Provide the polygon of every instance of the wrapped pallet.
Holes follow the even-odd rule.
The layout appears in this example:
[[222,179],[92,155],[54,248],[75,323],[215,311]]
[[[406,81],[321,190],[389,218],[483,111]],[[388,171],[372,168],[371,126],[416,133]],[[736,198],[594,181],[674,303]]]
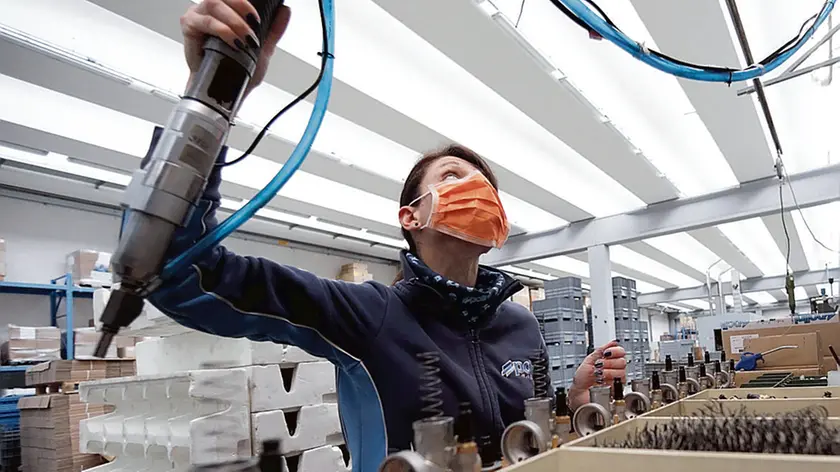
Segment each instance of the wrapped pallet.
[[103,252],[85,249],[81,249],[68,254],[66,260],[66,272],[71,273],[75,283],[83,285],[94,286],[110,286],[112,283],[112,275],[110,271],[110,264],[111,254]]
[[373,276],[368,272],[368,268],[366,264],[359,262],[352,263],[343,265],[336,279],[348,282],[361,283],[367,281],[373,280]]
[[21,362],[32,362],[47,361],[61,358],[61,342],[59,329],[55,327],[31,327],[19,326],[9,324],[8,329],[9,340],[4,349],[4,358],[12,363]]

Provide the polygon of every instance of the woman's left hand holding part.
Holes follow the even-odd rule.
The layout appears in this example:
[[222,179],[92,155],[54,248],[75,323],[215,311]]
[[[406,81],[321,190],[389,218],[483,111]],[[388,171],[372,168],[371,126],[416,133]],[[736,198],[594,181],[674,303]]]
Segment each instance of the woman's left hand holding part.
[[596,349],[587,356],[577,370],[569,394],[570,406],[573,410],[589,402],[589,388],[601,381],[604,386],[612,386],[614,378],[621,378],[623,383],[626,382],[626,367],[625,350],[619,344],[618,339]]

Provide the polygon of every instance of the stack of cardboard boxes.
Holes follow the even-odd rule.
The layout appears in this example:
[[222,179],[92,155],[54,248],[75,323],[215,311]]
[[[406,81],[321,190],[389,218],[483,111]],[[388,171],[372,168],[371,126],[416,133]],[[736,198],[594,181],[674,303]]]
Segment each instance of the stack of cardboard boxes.
[[789,372],[795,375],[815,376],[825,374],[828,370],[837,370],[837,366],[827,346],[840,347],[840,319],[836,313],[822,314],[802,315],[776,320],[766,320],[736,324],[722,331],[723,344],[726,354],[737,361],[743,352],[760,353],[781,346],[798,346],[793,349],[787,349],[775,352],[766,356],[763,362],[759,361],[756,371],[750,372],[738,372],[735,382],[739,385],[768,372]]
[[79,424],[81,420],[109,413],[114,408],[104,405],[89,405],[81,402],[75,388],[79,381],[134,375],[134,361],[52,361],[34,366],[26,371],[26,384],[37,388],[38,395],[21,398],[18,403],[21,419],[21,454],[24,472],[73,472],[87,469],[102,464],[103,460],[100,455],[79,453]]
[[[76,328],[74,331],[74,357],[81,360],[90,359],[94,359],[93,353],[100,336],[95,327],[90,327],[86,328]],[[144,339],[131,336],[116,335],[104,358],[109,359],[134,359],[134,352],[136,343]]]
[[533,311],[532,306],[533,302],[543,300],[545,299],[545,290],[542,288],[536,288],[526,287],[511,297],[511,301],[519,304]]
[[90,405],[80,402],[75,386],[82,381],[134,375],[134,361],[54,361],[30,367],[26,373],[26,383],[39,391],[38,395],[21,398],[18,404],[21,420],[21,452],[23,472],[75,472],[103,464],[103,458],[96,454],[83,454],[79,452],[79,425],[81,420],[102,415],[113,411],[113,407],[105,405]]
[[74,283],[89,286],[110,286],[112,283],[112,275],[110,271],[110,262],[111,254],[103,252],[85,249],[81,249],[68,254],[66,261],[66,271],[72,274]]
[[8,329],[9,342],[5,344],[4,357],[10,363],[26,362],[41,362],[61,358],[61,342],[59,329],[55,327],[26,327],[9,324]]
[[368,272],[368,268],[366,264],[359,262],[342,265],[339,273],[336,278],[343,281],[356,283],[360,283],[373,280],[373,276]]

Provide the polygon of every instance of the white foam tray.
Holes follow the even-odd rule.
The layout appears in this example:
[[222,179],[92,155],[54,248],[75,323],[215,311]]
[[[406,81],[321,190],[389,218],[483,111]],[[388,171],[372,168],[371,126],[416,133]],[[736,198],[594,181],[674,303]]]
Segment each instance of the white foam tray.
[[[253,441],[255,445],[259,445],[265,440],[277,438],[280,442],[280,452],[284,455],[294,454],[327,445],[339,445],[344,443],[338,412],[337,404],[326,404],[305,406],[295,412],[273,411],[256,413],[252,414]],[[287,414],[290,419],[296,418],[292,421],[287,421]]]
[[[275,410],[293,410],[305,406],[326,403],[336,403],[335,367],[328,361],[302,363],[292,367],[282,368],[278,365],[256,366],[248,367],[251,392],[251,413],[263,412]],[[288,391],[283,380],[283,373],[287,373],[290,369],[292,375]]]
[[158,461],[170,461],[178,466],[217,462],[234,457],[249,457],[252,451],[248,386],[248,371],[244,368],[232,369],[204,370],[161,376],[146,376],[85,382],[80,385],[80,399],[86,403],[115,405],[115,412],[80,422],[80,448],[82,452]]
[[201,369],[203,365],[210,364],[217,368],[278,364],[284,366],[293,366],[299,363],[323,361],[323,359],[315,357],[297,347],[269,342],[256,342],[241,338],[225,338],[195,331],[191,331],[167,337],[150,339],[138,343],[135,348],[138,375],[159,375]]

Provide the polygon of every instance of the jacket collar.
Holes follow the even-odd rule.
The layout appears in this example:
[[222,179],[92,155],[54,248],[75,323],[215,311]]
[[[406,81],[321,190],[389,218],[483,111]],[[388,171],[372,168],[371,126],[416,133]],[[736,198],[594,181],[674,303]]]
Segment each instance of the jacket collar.
[[[410,264],[406,259],[406,251],[402,250],[400,259],[403,277],[394,287],[397,294],[411,311],[420,316],[430,316],[435,317],[447,324],[453,324],[465,328],[466,323],[458,313],[459,308],[457,304],[441,294],[432,286],[422,283]],[[505,279],[500,300],[506,300],[523,288],[522,284],[508,275],[492,267],[480,266],[483,270],[487,270],[501,274]],[[488,324],[496,315],[472,327],[473,328],[480,328]],[[493,311],[498,315],[498,308],[502,304],[498,304]]]

